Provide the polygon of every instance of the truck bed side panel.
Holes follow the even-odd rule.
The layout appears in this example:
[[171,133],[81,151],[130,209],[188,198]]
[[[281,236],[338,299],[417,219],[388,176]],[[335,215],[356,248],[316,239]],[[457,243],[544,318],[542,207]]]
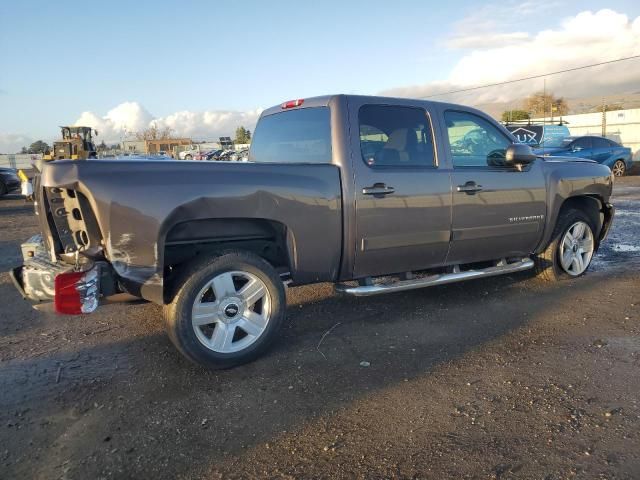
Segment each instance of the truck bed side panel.
[[333,165],[260,164],[157,161],[89,161],[83,162],[61,161],[45,165],[42,177],[42,187],[59,187],[79,191],[87,197],[101,231],[106,254],[119,276],[140,286],[141,297],[162,304],[163,290],[163,258],[165,237],[172,227],[186,221],[217,218],[263,219],[280,223],[286,226],[292,278],[296,284],[336,280],[340,262],[342,238],[342,206],[339,168]]

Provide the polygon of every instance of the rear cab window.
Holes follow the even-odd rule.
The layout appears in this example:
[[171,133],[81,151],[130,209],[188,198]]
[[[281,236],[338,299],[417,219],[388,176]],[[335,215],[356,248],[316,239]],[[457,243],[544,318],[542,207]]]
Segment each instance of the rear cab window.
[[260,163],[307,163],[318,164],[331,163],[332,157],[331,144],[330,112],[328,107],[314,107],[286,111],[262,117],[256,127],[251,145],[249,156],[249,161]]
[[436,163],[431,124],[428,114],[424,109],[412,107],[381,105],[363,105],[359,110],[359,131],[360,147],[363,161],[371,168],[388,167],[435,167]]

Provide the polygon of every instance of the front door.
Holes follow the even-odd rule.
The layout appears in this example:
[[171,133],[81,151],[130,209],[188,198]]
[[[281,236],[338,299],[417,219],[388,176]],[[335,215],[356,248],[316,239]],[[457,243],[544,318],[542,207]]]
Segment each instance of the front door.
[[592,137],[592,154],[590,158],[598,162],[598,163],[602,163],[611,158],[613,153],[613,149],[611,145],[607,139],[599,137]]
[[431,118],[427,110],[410,106],[359,103],[355,101],[349,105],[351,126],[357,128],[357,134],[352,136],[352,143],[356,204],[356,234],[354,278],[411,271],[444,264],[449,244],[451,213],[451,191],[449,173],[439,168],[435,151]]
[[452,221],[451,246],[447,259],[448,264],[476,262],[530,254],[538,244],[545,224],[546,206],[546,189],[541,163],[537,161],[521,170],[504,166],[505,151],[512,140],[488,119],[470,112],[449,110],[444,112],[452,166],[453,212]]
[[570,146],[571,156],[576,157],[588,159],[593,159],[592,141],[591,137],[582,137],[575,140]]

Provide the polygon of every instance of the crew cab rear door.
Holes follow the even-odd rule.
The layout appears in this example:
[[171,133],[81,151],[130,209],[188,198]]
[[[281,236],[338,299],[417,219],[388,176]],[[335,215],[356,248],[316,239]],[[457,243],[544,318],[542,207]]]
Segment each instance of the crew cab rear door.
[[448,172],[439,168],[434,139],[431,113],[425,107],[417,107],[408,102],[404,104],[371,103],[371,99],[351,97],[349,101],[350,137],[355,187],[355,249],[354,278],[404,272],[442,265],[446,257],[449,244],[451,212],[451,186]]
[[458,264],[494,260],[503,258],[529,255],[537,246],[545,224],[546,206],[546,183],[539,160],[521,169],[504,166],[505,150],[513,141],[505,131],[488,118],[478,113],[462,110],[444,110],[442,117],[445,124],[445,136],[448,141],[447,153],[452,167],[453,212],[450,250],[447,259],[447,264]]
[[611,157],[613,153],[613,148],[609,141],[605,138],[599,137],[592,137],[592,153],[590,158],[600,163],[603,163]]

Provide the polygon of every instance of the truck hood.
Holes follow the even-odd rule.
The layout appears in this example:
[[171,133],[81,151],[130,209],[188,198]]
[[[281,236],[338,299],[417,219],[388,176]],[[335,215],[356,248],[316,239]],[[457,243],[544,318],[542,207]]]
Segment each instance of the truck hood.
[[560,152],[564,152],[569,151],[565,148],[561,147],[547,147],[545,148],[535,148],[534,151],[537,155],[551,154],[555,154]]
[[576,157],[554,156],[543,156],[539,155],[539,158],[546,162],[568,162],[591,163],[599,163],[595,161],[588,159]]

